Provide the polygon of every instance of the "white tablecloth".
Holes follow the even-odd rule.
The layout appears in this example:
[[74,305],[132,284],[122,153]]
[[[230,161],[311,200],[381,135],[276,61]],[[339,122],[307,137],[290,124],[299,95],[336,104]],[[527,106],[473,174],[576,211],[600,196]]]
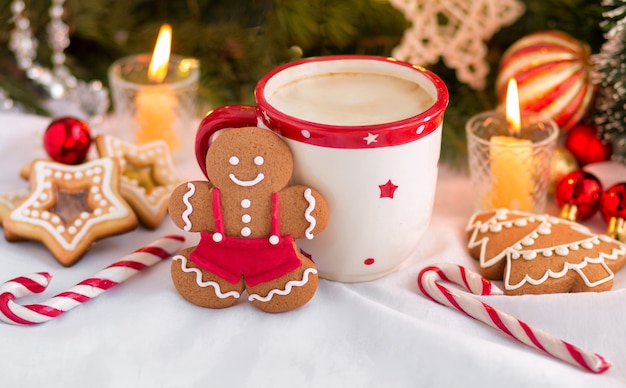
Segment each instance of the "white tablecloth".
[[[452,309],[437,304],[417,294],[416,276],[423,267],[442,262],[458,263],[476,271],[477,263],[466,253],[464,228],[472,212],[469,180],[461,174],[441,168],[434,212],[426,237],[401,270],[379,280],[354,285],[321,280],[314,300],[298,310],[277,315],[260,312],[243,298],[236,306],[223,310],[202,309],[184,301],[175,290],[169,276],[169,263],[159,263],[91,301],[39,326],[22,327],[0,323],[0,387],[288,387],[485,387],[496,386],[519,387],[626,387],[626,270],[617,274],[612,292],[511,297],[503,296],[483,297],[487,302],[532,325],[609,359],[614,366],[605,374],[595,375],[550,357]],[[9,243],[0,238],[0,282],[33,272],[48,271],[55,277],[45,294],[19,299],[20,303],[35,303],[61,292],[143,245],[167,233],[182,233],[167,219],[156,232],[143,229],[97,242],[80,262],[68,269],[57,263],[41,244],[33,242]],[[28,187],[18,176],[19,167],[44,154],[40,138],[49,120],[30,116],[0,114],[0,192]],[[194,163],[182,172],[191,177],[199,173]],[[589,225],[599,230],[605,227],[598,218]],[[197,241],[197,236],[188,233],[189,245]]]

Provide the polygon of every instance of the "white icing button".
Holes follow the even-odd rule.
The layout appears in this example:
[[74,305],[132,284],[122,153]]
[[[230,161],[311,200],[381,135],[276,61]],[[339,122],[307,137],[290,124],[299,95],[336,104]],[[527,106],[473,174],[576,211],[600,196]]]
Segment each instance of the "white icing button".
[[552,256],[552,251],[548,249],[547,249],[543,251],[542,250],[542,254],[544,257],[548,257]]
[[231,156],[229,159],[229,164],[233,165],[234,166],[239,164],[239,158],[235,156]]
[[247,223],[249,223],[251,220],[251,216],[248,214],[243,214],[242,217],[242,222]]
[[77,228],[73,226],[70,226],[68,229],[68,233],[73,235],[77,232]]
[[269,239],[270,244],[275,245],[277,245],[279,242],[279,236],[275,235],[271,235]]
[[305,129],[301,130],[301,132],[302,136],[308,139],[311,135],[309,131]]
[[65,230],[64,226],[60,225],[56,227],[56,231],[59,233],[64,233],[65,231]]
[[587,241],[583,242],[582,241],[581,247],[585,249],[591,249],[593,248],[593,244],[591,242]]
[[536,251],[527,251],[529,252],[525,252],[523,256],[524,259],[529,260],[535,259],[537,255]]
[[550,235],[551,233],[550,223],[546,225],[543,225],[538,228],[537,231],[539,234],[546,235]]
[[59,216],[55,215],[53,217],[52,215],[51,222],[55,224],[62,222],[61,221],[61,220]]
[[525,219],[516,219],[514,222],[515,226],[519,227],[523,227],[527,225],[527,220]]
[[240,232],[242,236],[246,237],[250,236],[251,232],[251,229],[248,227],[243,227]]
[[246,209],[250,207],[251,205],[251,201],[248,199],[243,199],[241,202],[241,204],[242,208],[246,208]]
[[261,156],[256,156],[254,159],[254,164],[258,166],[259,166],[263,165],[264,161],[264,158]]
[[498,224],[494,224],[496,225],[491,225],[490,230],[490,232],[495,233],[500,232],[502,229],[502,225]]
[[605,235],[598,235],[599,239],[605,242],[612,242],[613,240],[609,237]]
[[223,239],[223,235],[221,233],[217,232],[214,232],[212,236],[213,241],[217,242],[221,242]]
[[560,256],[567,256],[569,253],[569,249],[568,251],[567,247],[560,246],[555,249],[555,253]]

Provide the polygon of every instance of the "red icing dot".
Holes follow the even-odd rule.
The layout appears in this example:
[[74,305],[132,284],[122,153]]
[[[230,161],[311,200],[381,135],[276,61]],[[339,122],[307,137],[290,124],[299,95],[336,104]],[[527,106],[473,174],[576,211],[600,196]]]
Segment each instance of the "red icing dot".
[[374,258],[366,258],[368,259],[364,260],[364,264],[366,265],[370,265],[374,264],[375,260]]

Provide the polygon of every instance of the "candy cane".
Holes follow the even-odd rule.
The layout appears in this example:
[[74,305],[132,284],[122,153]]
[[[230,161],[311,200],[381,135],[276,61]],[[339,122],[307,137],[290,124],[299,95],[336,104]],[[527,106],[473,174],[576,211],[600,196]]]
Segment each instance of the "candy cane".
[[183,236],[173,235],[168,235],[128,255],[98,272],[94,276],[84,280],[67,290],[39,304],[32,304],[23,306],[14,302],[14,299],[29,295],[41,293],[47,288],[51,278],[49,273],[41,272],[9,280],[0,286],[0,320],[10,324],[23,325],[32,325],[46,322],[81,304],[91,300],[105,291],[126,280],[140,271],[165,259],[180,250],[185,240]]
[[500,295],[504,293],[488,280],[473,272],[467,271],[464,267],[451,264],[439,264],[441,265],[425,267],[419,274],[417,280],[419,288],[422,294],[436,302],[458,310],[475,319],[501,331],[529,346],[541,350],[558,359],[583,368],[594,373],[603,373],[612,366],[609,361],[599,355],[585,351],[571,344],[533,327],[474,298],[464,292],[460,292],[444,287],[438,281],[447,281],[455,284],[476,295]]

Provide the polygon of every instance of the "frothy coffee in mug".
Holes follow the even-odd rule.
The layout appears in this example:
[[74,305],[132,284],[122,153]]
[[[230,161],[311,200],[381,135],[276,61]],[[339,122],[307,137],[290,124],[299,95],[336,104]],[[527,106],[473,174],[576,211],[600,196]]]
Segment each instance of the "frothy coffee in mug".
[[434,104],[434,98],[421,86],[416,82],[385,74],[345,72],[346,73],[324,73],[300,78],[284,84],[267,96],[268,101],[279,110],[289,115],[300,119],[323,124],[348,126],[369,125],[393,122],[414,116],[426,110]]

